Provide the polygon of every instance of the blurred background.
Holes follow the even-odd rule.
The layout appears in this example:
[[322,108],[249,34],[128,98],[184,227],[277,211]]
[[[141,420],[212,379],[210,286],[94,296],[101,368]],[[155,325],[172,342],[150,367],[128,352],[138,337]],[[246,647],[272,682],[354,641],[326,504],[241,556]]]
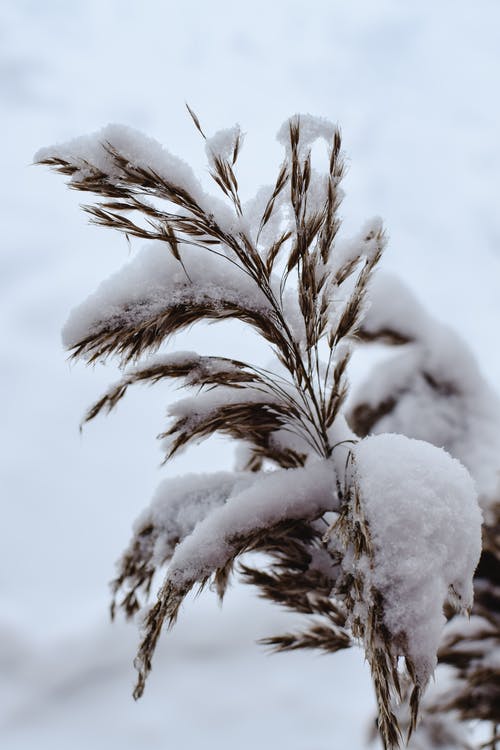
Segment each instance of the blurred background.
[[[115,367],[68,365],[59,332],[71,308],[130,257],[125,238],[88,225],[78,206],[82,197],[67,190],[61,178],[31,164],[36,149],[96,130],[111,121],[145,130],[191,164],[208,185],[202,142],[184,107],[185,100],[196,111],[207,134],[239,122],[247,137],[238,167],[244,197],[273,180],[282,155],[274,136],[284,118],[301,111],[339,121],[350,162],[342,213],[347,234],[372,215],[382,215],[391,240],[382,266],[401,275],[434,314],[457,328],[472,347],[492,384],[499,383],[498,325],[500,306],[499,138],[500,7],[496,0],[459,1],[337,0],[231,2],[94,0],[1,0],[0,5],[1,198],[0,315],[0,491],[3,525],[0,548],[0,746],[7,750],[160,749],[284,747],[299,750],[364,747],[374,700],[361,654],[269,656],[253,641],[293,626],[292,618],[257,600],[253,594],[234,585],[221,612],[210,594],[187,603],[175,632],[164,637],[145,696],[137,705],[131,697],[136,630],[134,624],[108,623],[109,583],[133,522],[164,475],[231,467],[233,455],[225,441],[212,439],[164,468],[154,437],[165,425],[165,406],[174,393],[160,387],[132,391],[114,414],[77,431],[85,409],[117,375]],[[171,347],[264,360],[266,353],[252,335],[232,326],[194,329]]]

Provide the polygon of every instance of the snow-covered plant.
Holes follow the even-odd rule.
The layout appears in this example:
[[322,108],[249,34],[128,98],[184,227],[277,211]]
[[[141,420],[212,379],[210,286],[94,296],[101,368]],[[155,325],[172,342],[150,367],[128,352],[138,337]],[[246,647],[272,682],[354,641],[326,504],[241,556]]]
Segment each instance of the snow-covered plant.
[[[236,562],[246,552],[260,552],[255,564],[246,556],[236,569],[243,581],[256,585],[264,597],[306,617],[302,631],[269,638],[266,643],[278,651],[315,647],[331,653],[361,642],[371,668],[378,705],[378,726],[385,746],[397,746],[404,722],[410,735],[415,728],[420,700],[436,665],[446,608],[468,613],[472,605],[472,578],[481,550],[481,517],[474,483],[466,468],[441,448],[460,454],[454,443],[428,433],[411,435],[399,422],[376,435],[374,427],[423,384],[445,397],[439,373],[427,367],[428,349],[416,347],[388,378],[372,378],[367,394],[346,411],[346,370],[354,343],[379,338],[401,344],[413,342],[413,314],[393,309],[405,292],[393,294],[386,309],[375,288],[371,310],[367,306],[374,271],[386,243],[381,221],[372,219],[353,239],[339,238],[344,162],[339,129],[326,120],[294,115],[277,133],[286,153],[274,184],[243,204],[234,170],[243,139],[238,126],[206,139],[196,115],[189,111],[205,142],[210,173],[223,194],[221,199],[205,192],[188,166],[153,140],[125,127],[109,126],[99,133],[40,151],[35,159],[68,176],[70,188],[96,194],[99,202],[84,207],[94,223],[149,241],[146,248],[72,312],[62,336],[73,357],[95,363],[115,354],[125,373],[86,414],[86,421],[114,408],[132,384],[175,378],[194,393],[170,406],[170,424],[162,435],[168,460],[184,447],[218,432],[236,439],[244,447],[237,470],[165,480],[135,525],[132,541],[119,564],[112,609],[121,608],[130,617],[141,611],[142,638],[136,659],[138,678],[134,696],[141,696],[163,624],[173,625],[187,593],[210,583],[222,599]],[[200,320],[236,319],[252,327],[268,344],[275,363],[270,366],[189,352],[168,353],[164,347],[170,336]],[[326,170],[320,173],[312,167],[311,148],[317,139],[327,142]],[[401,720],[395,701],[408,701],[409,713]],[[159,573],[163,577],[152,604],[148,600]]]
[[399,353],[375,367],[353,395],[348,412],[349,423],[360,437],[375,433],[395,432],[442,446],[468,469],[475,482],[484,516],[482,553],[474,578],[475,597],[470,619],[455,615],[448,609],[446,613],[449,618],[438,651],[438,682],[424,702],[422,722],[411,746],[423,750],[434,747],[451,748],[470,748],[467,724],[470,720],[490,722],[493,729],[490,741],[482,746],[495,747],[500,740],[500,501],[499,475],[500,455],[500,401],[482,377],[471,351],[457,334],[431,317],[398,279],[380,274],[370,286],[371,306],[358,332],[358,341],[374,341],[400,347]]

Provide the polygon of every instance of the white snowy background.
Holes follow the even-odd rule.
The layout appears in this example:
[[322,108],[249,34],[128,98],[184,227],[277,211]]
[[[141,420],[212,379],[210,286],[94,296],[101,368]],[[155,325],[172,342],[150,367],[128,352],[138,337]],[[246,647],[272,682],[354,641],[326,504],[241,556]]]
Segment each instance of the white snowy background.
[[[256,599],[251,592],[234,587],[221,611],[209,595],[187,604],[175,632],[164,637],[146,693],[137,705],[131,698],[136,627],[107,621],[108,587],[115,561],[128,541],[131,524],[164,475],[231,467],[232,454],[223,440],[211,440],[162,470],[154,435],[162,430],[171,390],[136,388],[110,418],[90,424],[81,437],[77,427],[85,409],[116,375],[114,368],[69,366],[60,343],[60,330],[71,308],[128,258],[125,239],[89,225],[77,206],[82,197],[68,191],[61,177],[30,165],[36,149],[95,130],[109,122],[121,122],[148,132],[206,176],[203,147],[183,105],[188,100],[208,133],[239,121],[247,136],[239,167],[244,195],[273,179],[282,154],[273,136],[284,119],[295,112],[311,112],[340,122],[350,162],[343,213],[347,232],[371,215],[382,215],[391,238],[383,267],[400,274],[434,315],[457,328],[469,342],[492,385],[499,383],[498,326],[500,303],[499,136],[500,6],[496,0],[459,1],[341,0],[227,2],[95,0],[1,0],[0,5],[1,198],[0,494],[3,509],[0,554],[0,746],[9,750],[88,750],[286,747],[291,750],[364,747],[373,701],[367,671],[359,654],[268,656],[253,641],[293,624],[287,617]],[[233,325],[193,329],[178,347],[248,358],[266,356],[255,336]]]

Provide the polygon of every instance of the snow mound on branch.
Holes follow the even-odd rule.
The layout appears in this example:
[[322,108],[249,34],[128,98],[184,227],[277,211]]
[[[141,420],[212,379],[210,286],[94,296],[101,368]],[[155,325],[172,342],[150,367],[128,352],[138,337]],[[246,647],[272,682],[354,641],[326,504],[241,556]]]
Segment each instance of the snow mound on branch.
[[71,182],[82,180],[91,174],[91,164],[110,176],[117,178],[121,177],[122,171],[106,148],[109,144],[122,155],[132,166],[147,169],[152,168],[161,177],[191,193],[196,198],[200,198],[204,195],[201,186],[190,166],[183,160],[173,155],[156,140],[131,127],[117,124],[110,124],[96,132],[81,136],[64,143],[42,148],[34,156],[35,162],[56,157],[72,163],[80,162],[80,169],[71,177]]
[[[266,224],[262,228],[261,223],[265,211],[274,193],[275,185],[262,185],[254,195],[243,204],[243,213],[249,235],[251,236],[256,244],[259,237],[259,244],[271,245],[284,230],[289,228],[292,220],[292,212],[289,197],[289,188],[285,187],[274,200],[272,212]],[[285,256],[285,249],[280,251]]]
[[[383,230],[383,223],[381,217],[375,216],[365,222],[360,231],[351,237],[346,237],[336,238],[335,249],[329,261],[329,266],[331,271],[334,275],[348,263],[355,263],[364,257],[368,260],[372,260],[379,247],[379,242],[376,238],[378,233]],[[375,283],[375,276],[370,284],[370,290]]]
[[404,651],[415,663],[419,683],[425,686],[436,664],[436,655],[444,623],[443,604],[448,600],[463,611],[471,608],[473,597],[472,579],[481,551],[481,517],[473,481],[465,468],[443,450],[424,442],[393,434],[385,434],[366,438],[358,443],[354,449],[356,480],[359,488],[363,512],[369,528],[374,551],[374,562],[366,573],[368,580],[383,596],[384,622],[391,634],[393,642],[403,644]]
[[205,145],[205,151],[210,165],[214,168],[216,159],[219,158],[232,163],[235,150],[237,144],[242,142],[242,135],[240,126],[236,123],[233,127],[217,131],[214,135],[206,140]]
[[426,311],[407,285],[396,276],[387,272],[380,272],[373,276],[369,284],[369,292],[370,306],[363,323],[363,329],[367,332],[373,334],[383,330],[392,329],[411,340],[419,340],[431,334],[436,322]]
[[190,474],[179,477],[165,479],[158,487],[149,506],[134,523],[134,533],[139,536],[143,528],[151,525],[154,529],[152,560],[156,565],[160,565],[171,556],[177,543],[191,533],[198,523],[204,519],[211,511],[225,503],[230,495],[245,489],[255,481],[255,476],[248,472],[226,472],[222,471],[211,474]]
[[276,137],[279,143],[285,147],[288,154],[291,150],[290,143],[290,127],[296,125],[300,125],[299,151],[299,155],[303,157],[314,142],[320,139],[325,140],[328,145],[331,145],[337,127],[334,123],[327,119],[309,114],[297,114],[284,121],[279,130]]
[[400,353],[374,367],[365,381],[361,383],[351,399],[351,410],[360,404],[377,411],[379,406],[390,405],[389,410],[381,408],[381,413],[369,430],[373,433],[398,433],[442,447],[465,466],[474,478],[484,507],[497,497],[499,480],[500,452],[500,400],[484,378],[472,352],[460,335],[428,314],[407,286],[396,277],[386,273],[378,273],[371,282],[369,292],[370,305],[363,323],[363,329],[371,334],[392,330],[413,342],[403,347]]
[[213,571],[224,566],[237,552],[242,541],[285,520],[313,520],[324,512],[336,509],[337,500],[335,488],[335,470],[330,459],[311,463],[308,467],[273,471],[256,480],[250,487],[229,497],[226,503],[210,512],[177,547],[171,561],[167,578],[178,587],[187,586],[210,575]]
[[261,312],[269,309],[269,304],[256,283],[245,274],[217,256],[192,248],[187,248],[183,253],[183,265],[173,257],[166,242],[151,242],[132,261],[99,285],[96,291],[72,311],[63,329],[63,343],[66,348],[71,348],[87,336],[118,319],[123,326],[137,324],[177,304],[189,306],[208,302],[216,307],[224,302],[232,302],[247,309]]
[[[70,177],[70,183],[79,182],[92,176],[96,167],[112,180],[126,179],[122,168],[113,157],[111,149],[119,154],[132,168],[150,171],[168,183],[187,192],[207,214],[213,215],[223,230],[230,231],[238,227],[238,221],[233,210],[217,197],[205,192],[191,167],[182,159],[172,154],[157,140],[131,127],[118,124],[110,124],[100,130],[65,142],[40,149],[34,156],[35,163],[50,159],[61,159],[77,167],[77,171]],[[218,139],[213,144],[220,143]]]
[[168,406],[168,415],[186,421],[186,428],[194,427],[199,421],[203,420],[211,413],[226,405],[235,404],[243,404],[264,403],[268,404],[281,403],[273,392],[266,392],[259,388],[252,388],[248,386],[243,390],[225,386],[217,386],[210,391],[181,399]]

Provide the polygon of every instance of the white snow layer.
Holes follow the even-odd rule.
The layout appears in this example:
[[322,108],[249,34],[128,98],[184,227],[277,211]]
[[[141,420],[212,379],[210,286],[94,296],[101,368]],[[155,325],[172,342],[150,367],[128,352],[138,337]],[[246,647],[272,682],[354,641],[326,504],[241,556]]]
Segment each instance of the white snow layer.
[[154,527],[151,555],[152,562],[156,565],[160,565],[170,558],[177,543],[190,534],[198,523],[202,520],[215,508],[224,504],[230,495],[245,489],[255,481],[255,475],[248,472],[229,472],[222,471],[209,474],[190,474],[179,477],[165,479],[158,487],[149,506],[137,519],[134,524],[134,533],[140,537],[142,529],[150,525]]
[[[133,378],[139,376],[145,370],[149,371],[158,368],[165,368],[165,371],[175,372],[175,368],[181,369],[185,367],[185,371],[177,375],[183,378],[186,385],[199,385],[200,378],[209,383],[214,377],[225,375],[229,377],[241,373],[241,367],[228,358],[212,356],[204,356],[192,351],[175,351],[177,352],[157,354],[142,360],[140,364],[125,368],[123,377],[107,390],[112,391],[120,385],[128,385]],[[164,377],[174,377],[173,373]],[[158,380],[162,375],[158,374]]]
[[237,307],[257,311],[267,310],[269,305],[263,294],[252,279],[222,258],[205,251],[189,247],[181,250],[184,266],[172,256],[167,244],[162,242],[152,242],[137,254],[135,258],[106,280],[100,284],[96,291],[72,311],[63,329],[63,342],[66,348],[70,348],[89,335],[119,323],[120,327],[137,324],[177,304],[195,305],[202,302],[222,311],[224,301],[234,303]]
[[374,549],[374,563],[366,572],[370,583],[382,593],[384,601],[384,619],[396,645],[400,641],[415,664],[419,682],[424,687],[436,666],[436,654],[444,624],[443,603],[448,600],[462,610],[470,609],[473,597],[472,578],[481,552],[481,517],[473,481],[465,468],[443,450],[422,441],[413,440],[401,435],[385,434],[365,438],[354,447],[356,477],[360,492],[363,511],[368,524]]
[[[243,389],[226,386],[214,386],[210,390],[176,401],[168,407],[168,416],[180,421],[179,430],[188,433],[206,421],[216,416],[222,407],[231,405],[254,404],[261,404],[268,405],[271,410],[274,403],[283,409],[283,402],[278,401],[276,394],[257,388],[247,386]],[[168,454],[177,436],[177,431],[162,440],[161,446]],[[203,436],[197,435],[196,439],[199,443],[210,435]]]
[[248,386],[243,389],[238,389],[228,386],[218,386],[212,388],[208,391],[181,399],[168,406],[168,415],[182,420],[187,419],[186,428],[193,427],[199,422],[204,420],[211,414],[216,412],[225,405],[238,404],[249,404],[262,403],[271,405],[278,402],[276,394]]
[[375,433],[396,432],[442,447],[466,466],[474,478],[485,508],[498,493],[500,461],[500,401],[483,376],[469,347],[457,333],[430,316],[402,281],[390,274],[377,274],[370,285],[370,306],[362,327],[371,332],[394,330],[415,342],[401,348],[397,355],[377,365],[353,395],[351,405],[364,404],[374,407],[394,397],[397,402],[392,410],[380,417],[371,431]]
[[205,145],[205,149],[209,164],[214,167],[215,158],[220,158],[232,164],[235,149],[238,142],[240,147],[243,139],[240,127],[237,123],[233,127],[219,130],[211,137],[206,140]]
[[363,329],[372,334],[389,329],[397,332],[411,340],[420,340],[427,334],[435,322],[422,306],[408,286],[395,275],[385,272],[378,272],[371,278],[369,286],[369,293],[370,305],[368,313],[363,321]]
[[99,131],[73,139],[65,143],[42,148],[36,152],[34,158],[35,162],[55,157],[80,165],[80,169],[72,176],[71,181],[79,181],[90,175],[92,165],[111,177],[119,178],[124,174],[105,147],[109,145],[119,152],[132,166],[142,168],[152,168],[161,177],[177,186],[185,189],[197,199],[203,197],[203,191],[190,166],[183,160],[173,155],[154,139],[133,128],[117,124],[110,124]]
[[311,520],[318,517],[324,512],[334,510],[337,502],[335,486],[335,472],[331,460],[322,460],[302,468],[273,471],[259,477],[249,488],[229,497],[224,505],[213,510],[176,549],[169,568],[168,577],[177,587],[189,586],[211,574],[215,570],[225,565],[238,550],[238,540],[256,532],[267,529],[284,520]]
[[[268,204],[274,193],[275,184],[261,186],[255,194],[243,204],[243,211],[248,233],[256,243],[259,237],[259,245],[271,245],[284,230],[289,228],[292,216],[290,205],[289,189],[286,185],[274,200],[272,213],[265,226],[261,228],[261,222]],[[281,251],[284,255],[285,244]]]
[[[119,181],[125,177],[123,170],[109,151],[110,146],[123,157],[132,168],[151,170],[167,182],[188,192],[205,212],[213,217],[225,231],[230,231],[239,225],[233,209],[216,196],[207,194],[203,189],[190,166],[183,160],[172,154],[156,140],[131,127],[117,124],[110,124],[99,131],[73,139],[65,143],[42,148],[35,153],[33,161],[38,162],[52,158],[62,159],[79,168],[71,177],[70,182],[78,182],[90,176],[96,168],[112,179]],[[227,149],[227,142],[216,133],[214,144]],[[227,132],[233,133],[234,128]]]
[[336,129],[336,125],[328,119],[308,114],[297,114],[284,121],[277,134],[277,139],[279,143],[283,145],[289,154],[291,150],[290,145],[290,125],[300,125],[299,150],[299,155],[303,157],[306,155],[308,149],[316,140],[321,139],[325,140],[330,146]]
[[352,263],[355,263],[362,258],[372,260],[379,247],[379,243],[376,238],[378,233],[382,231],[383,227],[383,223],[381,217],[375,216],[365,222],[360,231],[356,233],[353,237],[341,238],[336,238],[334,250],[329,261],[329,267],[334,276],[339,270]]

